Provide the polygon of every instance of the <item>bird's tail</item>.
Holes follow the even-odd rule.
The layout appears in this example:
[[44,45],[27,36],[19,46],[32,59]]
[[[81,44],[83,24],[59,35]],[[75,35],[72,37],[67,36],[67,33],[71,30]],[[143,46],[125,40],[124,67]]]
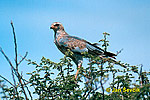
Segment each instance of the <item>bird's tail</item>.
[[98,47],[96,43],[92,44],[90,42],[86,42],[89,44],[89,52],[94,55],[96,54],[102,56],[102,53],[104,57],[111,57],[115,59],[115,56],[118,56],[116,54],[109,52],[105,51],[99,47]]
[[109,57],[115,58],[116,60],[115,56],[118,56],[116,54],[109,52],[104,52],[104,56],[105,55]]

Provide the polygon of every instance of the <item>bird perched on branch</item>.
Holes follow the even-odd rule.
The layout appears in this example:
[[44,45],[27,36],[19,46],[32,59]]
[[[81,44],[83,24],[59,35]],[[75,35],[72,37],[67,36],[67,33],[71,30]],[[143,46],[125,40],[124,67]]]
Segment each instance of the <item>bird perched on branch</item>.
[[96,56],[105,56],[112,57],[116,56],[116,54],[109,52],[107,52],[102,49],[95,44],[93,44],[85,40],[78,37],[72,36],[66,33],[63,26],[60,22],[55,22],[51,25],[50,29],[53,29],[54,31],[54,42],[59,50],[60,50],[64,55],[67,50],[68,49],[73,52],[73,55],[69,57],[74,61],[74,63],[77,65],[78,69],[75,76],[75,80],[77,77],[77,75],[81,66],[82,66],[83,59],[83,55],[80,53],[84,52],[88,52],[88,53],[93,55]]

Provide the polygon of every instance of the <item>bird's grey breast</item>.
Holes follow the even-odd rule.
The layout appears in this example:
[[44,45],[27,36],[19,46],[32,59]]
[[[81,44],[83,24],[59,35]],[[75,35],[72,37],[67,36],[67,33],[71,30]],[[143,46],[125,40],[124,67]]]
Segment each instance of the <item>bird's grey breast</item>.
[[56,32],[54,37],[55,39],[54,40],[55,44],[59,44],[59,40],[63,37],[61,34],[61,32]]
[[60,51],[64,54],[65,54],[66,50],[66,49],[62,44],[61,46],[60,41],[63,37],[59,35],[55,38],[55,41],[54,39],[55,44]]

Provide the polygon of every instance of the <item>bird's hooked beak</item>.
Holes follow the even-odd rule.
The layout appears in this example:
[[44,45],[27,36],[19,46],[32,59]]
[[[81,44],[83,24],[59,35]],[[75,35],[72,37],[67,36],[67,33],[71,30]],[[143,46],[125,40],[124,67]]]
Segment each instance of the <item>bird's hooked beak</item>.
[[51,25],[50,29],[54,29],[54,25]]

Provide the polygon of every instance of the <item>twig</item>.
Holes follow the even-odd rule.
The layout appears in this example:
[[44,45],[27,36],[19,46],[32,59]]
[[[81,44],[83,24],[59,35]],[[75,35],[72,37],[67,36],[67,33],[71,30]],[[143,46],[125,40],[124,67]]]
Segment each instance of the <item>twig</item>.
[[90,90],[85,97],[86,99],[87,97],[90,93],[92,90],[91,88]]
[[2,78],[9,83],[14,87],[15,87],[15,85],[9,81],[9,80],[4,77],[0,75],[1,79]]
[[[24,58],[24,60],[29,61],[27,62],[32,63],[32,61],[28,59]],[[37,67],[40,67],[41,65],[36,64]],[[20,55],[19,55],[22,59],[24,57]]]
[[[116,73],[115,72],[112,68],[112,66],[110,69],[111,72],[112,70],[112,76],[113,74],[112,78],[113,77],[112,83],[116,82],[115,81],[115,75]],[[111,65],[110,61],[108,64],[110,67]],[[114,83],[112,87],[113,89],[114,87]],[[112,65],[113,66],[114,66],[114,62]]]
[[11,23],[11,24],[13,31],[14,40],[15,48],[15,59],[16,67],[16,71],[18,71],[18,64],[17,60],[18,56],[17,58],[18,54],[17,53],[17,45],[15,32],[12,20]]
[[0,89],[1,87],[3,92],[1,93],[3,93],[6,100],[9,100],[6,98],[8,98],[4,90],[4,86],[6,86],[0,82]]
[[142,71],[142,69],[143,65],[141,64],[140,72],[139,75],[141,80],[140,84],[141,82],[141,88],[143,85],[144,81],[144,77]]
[[[25,96],[26,100],[28,100],[26,92],[24,88],[24,86],[22,82],[22,78],[19,73],[18,70],[18,62],[17,58],[18,58],[17,50],[17,46],[16,37],[15,31],[12,20],[11,23],[11,24],[13,31],[14,40],[15,48],[15,60],[16,68],[15,72],[16,70],[18,80],[21,85],[21,87]],[[22,62],[22,61],[21,60],[21,62]]]
[[22,89],[25,96],[26,100],[28,100],[28,98],[26,92],[24,88],[24,84],[22,82],[23,79],[22,78],[18,72],[17,71],[18,75],[17,77]]
[[14,71],[15,71],[15,69],[12,64],[10,60],[0,46],[0,51],[8,62],[10,66],[11,66]]
[[25,86],[26,87],[31,99],[32,100],[33,100],[31,93],[28,87],[27,88],[27,84],[25,82],[24,78],[23,81],[25,85],[26,84]]
[[[23,83],[27,90],[31,99],[32,100],[33,100],[31,93],[29,90],[28,86],[27,85],[29,82],[25,80],[24,78],[23,80],[22,73],[21,71],[21,78],[23,81]],[[24,82],[26,81],[27,83]]]
[[[27,51],[24,57],[21,57],[23,58],[19,61],[18,65],[25,59],[28,54],[28,53]],[[21,56],[20,54],[19,56]]]
[[[16,73],[16,71],[15,68],[13,66],[9,58],[7,56],[4,51],[2,50],[2,48],[0,47],[0,51],[3,55],[11,67],[11,71],[12,71],[12,77],[14,82],[14,88],[15,88],[16,92],[17,93],[17,88],[16,88],[16,80],[15,80],[14,71]],[[18,95],[18,94],[17,94]],[[19,97],[19,96],[18,97]]]
[[[101,83],[102,90],[103,100],[104,100],[104,88],[102,82],[102,76],[101,74],[101,76],[100,85]],[[103,73],[103,61],[102,59],[101,66],[101,73],[102,74],[104,74]]]
[[122,67],[127,68],[127,66],[122,64],[121,63],[114,60],[114,59],[109,58],[105,59],[109,62],[122,66]]
[[[114,59],[109,59],[108,57],[108,62],[110,60],[110,62],[113,62],[113,66],[115,64],[117,64],[125,68],[126,68],[128,67],[124,65],[119,62],[115,61]],[[116,55],[120,54],[123,50],[122,48],[119,52],[118,50]]]
[[[8,57],[2,49],[0,46],[0,51],[3,55],[11,67],[12,75],[14,83],[13,85],[10,81],[9,81],[5,79],[6,81],[10,83],[10,84],[14,86],[16,94],[17,94],[17,98],[19,99],[19,97],[16,85],[15,74],[16,76],[17,77],[22,89],[25,96],[26,100],[28,100],[26,92],[24,88],[24,84],[22,83],[22,79],[23,80],[18,71],[18,65],[24,60],[27,55],[27,51],[25,55],[22,59],[21,59],[19,63],[18,64],[18,59],[17,44],[16,37],[14,28],[13,23],[11,20],[11,24],[13,31],[14,40],[15,50],[15,60],[16,70],[14,67],[12,63]],[[15,97],[15,92],[14,95]],[[4,80],[4,77],[3,78]]]
[[116,55],[120,54],[123,50],[123,47],[119,52],[118,50]]

